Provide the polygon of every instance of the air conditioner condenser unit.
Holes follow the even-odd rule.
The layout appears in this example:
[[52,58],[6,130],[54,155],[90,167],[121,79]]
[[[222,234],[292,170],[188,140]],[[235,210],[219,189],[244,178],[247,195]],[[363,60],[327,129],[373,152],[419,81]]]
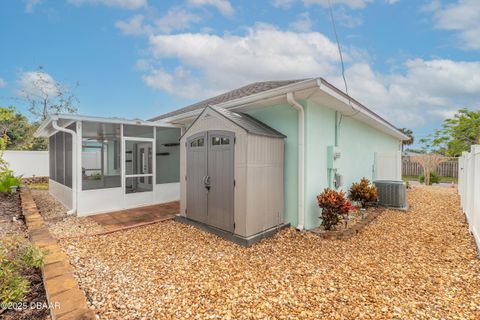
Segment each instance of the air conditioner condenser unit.
[[390,207],[402,210],[407,210],[408,206],[406,190],[406,183],[402,181],[384,180],[378,180],[373,182],[377,188],[379,197],[379,204],[386,207]]

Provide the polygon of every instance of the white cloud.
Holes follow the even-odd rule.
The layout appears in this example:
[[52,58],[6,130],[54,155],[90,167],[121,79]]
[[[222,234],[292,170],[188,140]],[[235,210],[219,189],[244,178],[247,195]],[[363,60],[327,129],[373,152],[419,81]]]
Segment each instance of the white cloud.
[[42,2],[42,0],[26,0],[25,9],[26,12],[28,13],[32,13],[34,10],[35,6],[36,6]]
[[193,23],[200,21],[200,17],[180,7],[176,7],[171,9],[162,17],[156,20],[155,23],[156,27],[162,32],[169,33],[174,30],[181,30],[186,29]]
[[119,7],[127,9],[136,9],[147,6],[147,0],[68,0],[69,3],[77,5],[88,4],[101,5],[105,5],[111,7]]
[[[150,49],[154,59],[174,58],[179,59],[183,68],[170,73],[163,69],[157,70],[145,78],[147,84],[155,88],[164,90],[173,94],[194,98],[206,97],[212,93],[218,93],[257,80],[300,78],[332,73],[336,68],[335,63],[339,61],[336,45],[319,32],[298,33],[287,31],[283,31],[268,25],[257,25],[242,36],[228,34],[223,36],[187,33],[171,35],[158,35],[150,37]],[[206,87],[211,93],[205,91]]]
[[[258,24],[242,35],[226,34],[222,36],[203,33],[183,33],[171,35],[153,35],[149,37],[151,61],[142,61],[143,79],[148,86],[175,95],[195,99],[202,99],[255,81],[289,79],[322,76],[343,90],[344,86],[340,75],[338,53],[335,43],[319,32],[297,32],[281,30],[270,25]],[[419,59],[409,59],[391,73],[376,73],[364,56],[354,48],[345,48],[345,57],[347,68],[346,73],[351,95],[358,100],[396,124],[411,127],[418,127],[433,119],[440,119],[451,114],[452,110],[467,106],[476,107],[480,98],[480,62],[469,62],[440,59],[425,60]],[[165,65],[159,68],[152,67],[172,58],[179,61],[176,67],[170,68]]]
[[435,24],[435,28],[446,30],[457,31],[460,42],[460,47],[467,49],[480,50],[480,0],[459,0],[458,2],[445,6],[441,6],[440,2],[436,1],[432,1],[425,9],[433,12]]
[[4,79],[0,78],[0,88],[4,87],[8,84],[7,83]]
[[296,2],[298,0],[272,0],[271,2],[273,6],[281,8],[289,8],[292,4]]
[[[328,7],[328,0],[271,0],[272,5],[279,8],[285,8],[283,9],[289,8],[296,2],[303,2],[304,6],[316,5],[320,5],[324,7]],[[374,0],[330,0],[332,5],[343,5],[351,8],[352,9],[363,9],[369,4],[374,2]],[[389,4],[395,4],[401,0],[383,0]]]
[[290,23],[289,27],[294,30],[297,31],[302,32],[306,32],[310,31],[313,25],[313,23],[308,12],[304,12],[299,15],[297,20],[291,23]]
[[195,6],[213,6],[217,8],[222,14],[226,16],[230,16],[234,14],[234,9],[228,0],[188,0],[188,4]]
[[53,96],[58,95],[59,89],[57,84],[53,77],[49,74],[45,72],[41,71],[29,71],[21,74],[18,79],[18,83],[19,87],[18,94],[21,96],[46,96],[44,95]]
[[135,15],[128,20],[121,20],[116,22],[115,26],[121,30],[126,35],[131,35],[135,36],[142,35],[150,35],[156,33],[169,33],[176,30],[183,30],[189,28],[191,24],[201,21],[200,17],[180,7],[176,7],[167,11],[165,15],[148,23],[146,21],[144,15],[140,14]]
[[[373,0],[331,0],[333,5],[345,5],[353,9],[360,9],[365,8],[368,4],[373,2]],[[303,0],[304,4],[308,6],[309,5],[320,5],[324,7],[328,7],[328,0]]]
[[[425,123],[428,117],[444,118],[452,113],[452,110],[467,106],[476,107],[480,98],[480,62],[467,62],[437,59],[433,60],[414,59],[406,61],[404,65],[405,73],[383,74],[375,73],[369,65],[365,63],[355,64],[346,70],[351,95],[358,100],[373,108],[390,119],[395,119],[395,123],[412,126],[420,126]],[[343,82],[338,75],[331,80],[343,89]]]
[[149,34],[152,32],[152,27],[144,24],[144,16],[140,14],[138,14],[126,21],[116,21],[115,26],[121,30],[125,35],[135,35],[133,36]]

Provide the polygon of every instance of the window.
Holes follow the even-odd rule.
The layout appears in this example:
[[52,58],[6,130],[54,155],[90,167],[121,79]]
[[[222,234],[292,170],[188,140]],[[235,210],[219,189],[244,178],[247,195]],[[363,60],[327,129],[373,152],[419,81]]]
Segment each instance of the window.
[[212,137],[212,145],[216,146],[217,145],[226,145],[230,144],[230,139],[225,137]]
[[192,141],[191,140],[190,146],[193,147],[203,147],[204,145],[204,138],[199,138],[197,139],[196,139]]
[[82,131],[82,189],[86,190],[117,187],[121,187],[120,156],[120,145],[121,141],[120,128],[120,124],[114,124],[91,122],[84,121]]
[[[181,131],[179,128],[156,128],[156,184],[170,183],[179,182],[180,172],[180,146],[179,142]],[[203,137],[201,143],[203,146]],[[198,140],[197,145],[198,147]]]

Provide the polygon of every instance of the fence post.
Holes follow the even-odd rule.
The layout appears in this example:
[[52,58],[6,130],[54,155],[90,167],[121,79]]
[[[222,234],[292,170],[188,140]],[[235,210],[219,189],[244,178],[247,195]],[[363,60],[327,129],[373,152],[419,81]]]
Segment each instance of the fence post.
[[472,179],[473,180],[472,187],[472,205],[471,209],[472,221],[471,227],[470,229],[475,239],[478,248],[480,249],[480,145],[474,145],[471,149],[472,158],[473,170],[474,175]]

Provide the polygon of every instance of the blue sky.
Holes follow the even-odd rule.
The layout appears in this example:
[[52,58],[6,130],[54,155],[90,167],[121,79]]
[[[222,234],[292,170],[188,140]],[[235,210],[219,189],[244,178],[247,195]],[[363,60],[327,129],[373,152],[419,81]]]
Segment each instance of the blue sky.
[[[147,119],[218,93],[256,81],[322,76],[343,89],[340,73],[340,63],[329,18],[327,0],[281,0],[259,1],[197,0],[171,1],[129,0],[5,0],[0,3],[0,37],[3,43],[0,59],[0,106],[14,104],[23,112],[27,107],[18,97],[19,89],[28,90],[32,73],[40,65],[49,78],[73,86],[78,82],[75,92],[80,101],[79,114]],[[442,120],[461,107],[480,108],[480,0],[433,1],[393,0],[332,0],[341,43],[345,55],[347,79],[351,95],[398,126],[411,128],[421,137],[440,125]]]

